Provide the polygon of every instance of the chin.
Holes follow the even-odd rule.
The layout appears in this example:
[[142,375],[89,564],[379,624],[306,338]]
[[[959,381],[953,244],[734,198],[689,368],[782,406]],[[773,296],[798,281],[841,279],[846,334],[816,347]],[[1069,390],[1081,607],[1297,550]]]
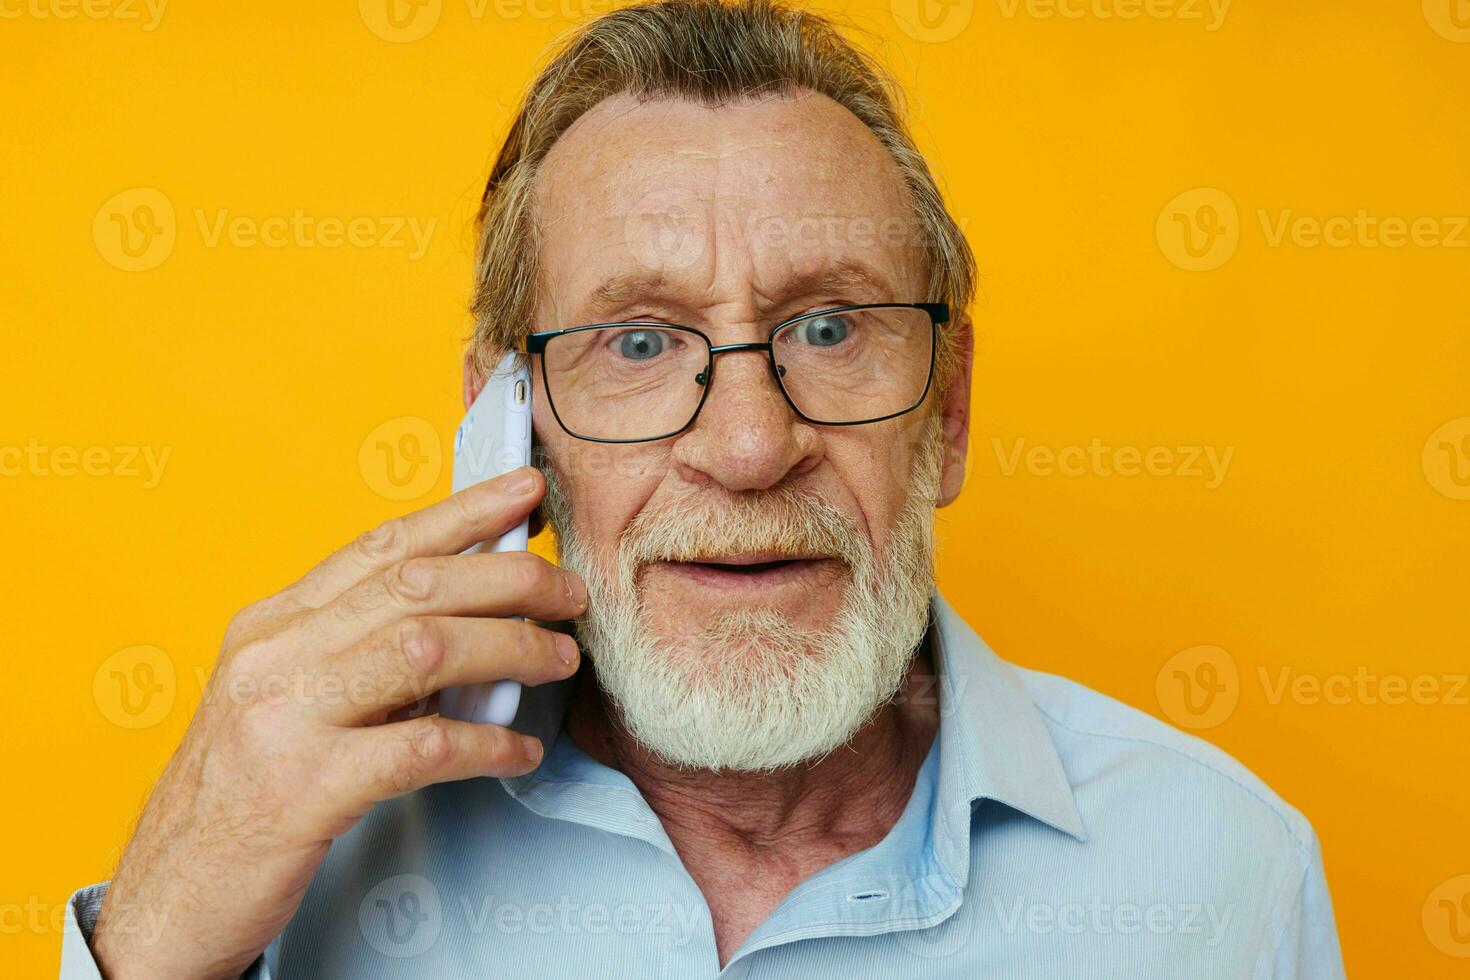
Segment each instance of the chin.
[[773,681],[794,677],[802,667],[827,660],[831,631],[838,612],[803,616],[810,622],[796,623],[783,611],[766,608],[744,609],[708,608],[693,613],[681,611],[672,622],[651,629],[655,646],[677,663],[691,683],[700,684],[731,675],[760,676]]
[[799,634],[817,635],[834,628],[851,585],[851,573],[839,562],[804,562],[801,567],[751,573],[711,570],[696,563],[657,562],[643,568],[638,577],[638,591],[649,626],[666,642],[679,644],[687,640],[720,648],[734,654],[752,651],[769,641],[785,642]]

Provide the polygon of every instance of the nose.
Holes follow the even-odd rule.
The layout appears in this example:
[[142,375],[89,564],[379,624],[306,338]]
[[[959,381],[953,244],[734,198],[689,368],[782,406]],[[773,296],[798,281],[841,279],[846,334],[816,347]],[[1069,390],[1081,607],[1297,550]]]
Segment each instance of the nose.
[[731,349],[715,356],[714,368],[706,382],[711,387],[693,427],[677,439],[673,447],[674,460],[684,481],[698,485],[716,484],[730,491],[765,490],[809,471],[820,462],[823,442],[816,428],[802,421],[788,404],[771,372],[769,357],[762,349]]

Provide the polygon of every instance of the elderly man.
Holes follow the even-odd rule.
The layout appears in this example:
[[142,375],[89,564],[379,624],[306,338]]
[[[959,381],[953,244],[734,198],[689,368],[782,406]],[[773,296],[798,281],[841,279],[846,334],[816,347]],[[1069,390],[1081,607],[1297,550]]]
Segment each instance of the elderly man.
[[[1338,977],[1343,974],[1320,852],[1308,822],[1222,753],[1077,685],[1004,664],[933,590],[933,513],[961,492],[968,425],[972,259],[902,121],[886,77],[820,18],[760,1],[674,0],[611,12],[577,34],[533,84],[491,173],[482,208],[474,344],[464,366],[467,403],[503,350],[523,350],[533,366],[538,463],[368,532],[283,591],[243,610],[229,626],[210,691],[148,805],[112,882],[74,896],[63,975],[106,978],[591,977]],[[514,729],[445,719],[412,704],[429,690],[501,678],[529,685]],[[540,508],[556,533],[561,568],[527,554],[459,554]],[[289,670],[318,681],[368,678],[367,697],[264,699],[238,696]]]

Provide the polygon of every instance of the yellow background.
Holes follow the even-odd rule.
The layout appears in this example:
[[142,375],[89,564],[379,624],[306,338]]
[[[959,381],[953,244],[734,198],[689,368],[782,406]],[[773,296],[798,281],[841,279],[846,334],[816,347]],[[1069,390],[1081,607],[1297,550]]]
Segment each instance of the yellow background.
[[[1470,171],[1470,8],[1460,0],[1235,0],[1220,19],[1203,0],[950,0],[863,1],[841,9],[872,32],[911,95],[919,132],[983,267],[971,474],[963,501],[943,515],[941,585],[1003,656],[1076,679],[1177,723],[1194,722],[1308,815],[1321,836],[1349,970],[1356,977],[1463,977],[1470,963],[1436,903],[1464,895],[1470,864],[1470,693],[1452,680],[1470,668],[1466,562],[1470,533],[1470,306]],[[146,792],[187,723],[227,618],[367,526],[448,492],[433,441],[457,423],[473,207],[509,113],[549,39],[601,5],[582,0],[431,0],[393,27],[382,1],[168,5],[157,22],[139,0],[3,0],[0,55],[11,83],[0,125],[5,187],[0,229],[5,335],[0,366],[0,445],[40,453],[2,478],[5,804],[0,811],[0,973],[52,976],[61,944],[54,917],[72,888],[106,877]],[[221,216],[255,223],[297,213],[359,224],[358,245],[304,239],[280,247],[208,237]],[[1316,247],[1298,220],[1353,216],[1428,220],[1418,242],[1392,246],[1360,230]],[[417,425],[425,469],[400,493],[372,459]],[[1341,704],[1276,689],[1286,677],[1355,678]],[[1112,453],[1068,476],[1026,451],[1091,445]],[[124,254],[116,221],[169,231],[157,195],[173,210],[172,237]],[[1392,674],[1440,693],[1400,705],[1361,695]],[[435,223],[426,252],[394,246],[389,217]],[[120,702],[116,676],[146,681],[151,668],[156,697],[140,715]],[[1190,446],[1232,453],[1222,480],[1190,474]],[[1221,700],[1193,719],[1179,677],[1213,682]],[[1115,475],[1127,447],[1173,461],[1132,477]],[[122,446],[170,452],[156,486]]]

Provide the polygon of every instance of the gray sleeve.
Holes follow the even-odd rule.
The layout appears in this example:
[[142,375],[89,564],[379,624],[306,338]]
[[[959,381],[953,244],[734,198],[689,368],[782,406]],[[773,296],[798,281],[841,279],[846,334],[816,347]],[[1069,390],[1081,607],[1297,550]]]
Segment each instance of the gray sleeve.
[[83,888],[73,894],[68,903],[63,935],[60,975],[61,980],[102,980],[100,972],[93,958],[88,944],[108,885],[104,882]]
[[[90,950],[89,944],[97,918],[108,889],[108,883],[104,882],[83,888],[74,893],[68,902],[64,929],[60,973],[60,980],[104,980]],[[256,960],[242,976],[241,980],[271,980],[271,975],[262,957]],[[141,915],[128,927],[144,930],[146,935],[157,936],[161,923]]]

